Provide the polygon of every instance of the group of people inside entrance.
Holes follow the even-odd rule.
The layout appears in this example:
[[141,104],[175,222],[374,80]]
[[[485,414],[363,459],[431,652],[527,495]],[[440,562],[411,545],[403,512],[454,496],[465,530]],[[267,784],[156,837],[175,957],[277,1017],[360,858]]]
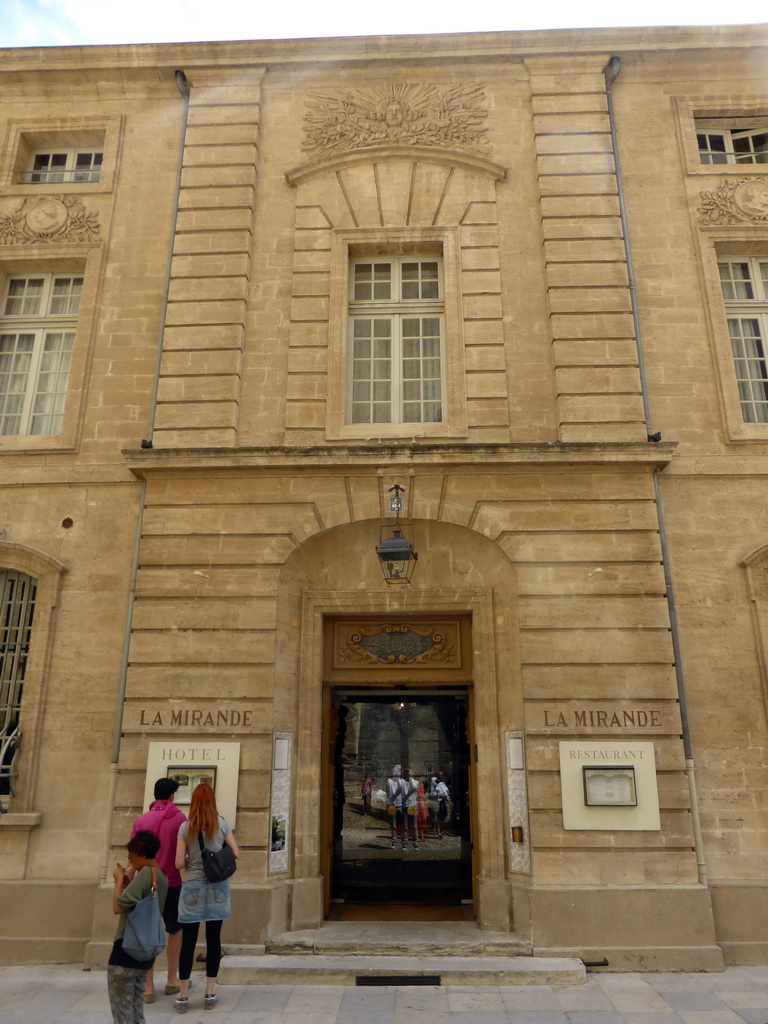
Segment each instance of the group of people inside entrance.
[[438,839],[442,839],[444,826],[452,806],[449,790],[442,770],[426,777],[426,781],[412,774],[410,770],[398,764],[394,766],[386,784],[387,807],[390,823],[392,848],[396,848],[399,837],[403,850],[408,847],[409,830],[414,849],[418,849],[419,842],[424,840],[428,821],[430,817]]
[[227,844],[238,858],[239,850],[229,824],[217,812],[214,791],[209,782],[202,782],[193,790],[188,819],[173,803],[178,784],[174,779],[162,778],[154,786],[154,800],[148,811],[135,820],[127,848],[128,867],[117,862],[114,871],[113,913],[119,917],[108,968],[108,991],[114,1024],[146,1024],[142,1004],[155,1002],[153,973],[154,959],[137,960],[123,948],[127,917],[155,888],[167,938],[167,982],[164,994],[176,996],[174,1006],[178,1013],[187,1013],[189,984],[200,922],[205,922],[206,950],[206,978],[203,1004],[205,1009],[213,1009],[218,999],[215,990],[221,955],[220,935],[223,920],[230,916],[230,881],[211,882],[204,876],[202,850],[219,851]]

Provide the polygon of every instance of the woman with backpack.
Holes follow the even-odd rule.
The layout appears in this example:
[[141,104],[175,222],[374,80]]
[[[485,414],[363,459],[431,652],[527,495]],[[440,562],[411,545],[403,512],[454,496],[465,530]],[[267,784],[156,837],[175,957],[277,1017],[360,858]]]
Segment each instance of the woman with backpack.
[[239,849],[229,825],[218,813],[213,789],[208,782],[201,782],[193,791],[188,818],[179,828],[176,851],[176,865],[179,870],[186,869],[180,895],[178,919],[182,926],[182,939],[179,966],[180,992],[174,1003],[177,1013],[186,1013],[188,1009],[188,990],[200,922],[205,922],[206,946],[206,979],[204,999],[204,1009],[213,1009],[218,1000],[215,990],[221,955],[221,929],[223,920],[229,917],[231,913],[229,880],[208,882],[203,867],[202,848],[218,852],[225,844],[230,847],[235,857],[239,857]]
[[153,831],[140,830],[130,839],[126,847],[129,865],[128,869],[118,862],[113,871],[114,888],[112,903],[113,911],[119,918],[112,950],[108,961],[107,978],[109,1000],[114,1024],[144,1024],[143,998],[147,974],[153,967],[154,957],[138,959],[123,948],[127,917],[150,892],[155,888],[160,914],[163,909],[168,889],[168,880],[157,864],[156,858],[161,841]]

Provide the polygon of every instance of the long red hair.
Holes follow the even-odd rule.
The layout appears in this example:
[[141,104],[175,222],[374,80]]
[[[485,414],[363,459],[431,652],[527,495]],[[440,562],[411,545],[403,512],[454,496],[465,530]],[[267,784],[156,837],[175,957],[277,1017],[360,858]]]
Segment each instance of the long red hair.
[[206,837],[211,838],[218,828],[218,815],[214,791],[211,785],[204,781],[197,785],[192,794],[188,819],[188,842],[195,841],[198,833],[202,831]]

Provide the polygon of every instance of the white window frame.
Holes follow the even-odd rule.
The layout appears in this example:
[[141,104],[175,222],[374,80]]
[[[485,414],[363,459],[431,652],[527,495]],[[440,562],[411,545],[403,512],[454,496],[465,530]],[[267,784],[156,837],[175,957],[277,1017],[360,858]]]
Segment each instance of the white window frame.
[[[754,149],[754,138],[763,135],[768,136],[768,122],[745,129],[737,128],[725,128],[717,124],[710,124],[698,119],[695,123],[700,164],[707,166],[739,165],[737,166],[768,164],[768,143],[766,149]],[[706,136],[708,142],[713,138],[720,138],[723,143],[723,151],[701,148],[700,136]],[[747,152],[738,152],[734,144],[747,139],[751,144]]]
[[[329,440],[366,440],[370,438],[411,440],[415,438],[467,438],[467,423],[462,294],[459,236],[457,227],[336,228],[331,235],[328,337],[328,380],[326,414],[326,435]],[[370,261],[369,257],[386,259],[391,256],[437,257],[441,262],[444,394],[441,422],[379,423],[350,423],[348,411],[349,379],[350,269],[354,260]]]
[[[420,253],[411,255],[362,256],[350,260],[347,400],[346,417],[348,423],[357,426],[399,425],[440,423],[444,421],[445,365],[444,285],[441,256]],[[434,365],[436,359],[439,372],[427,377],[407,376],[414,363]],[[437,324],[437,353],[423,351],[436,334],[423,334],[425,321]],[[436,284],[437,295],[406,297],[407,285],[418,282],[418,291],[435,291],[430,285]],[[369,282],[358,278],[357,270],[372,267],[371,295],[360,297]],[[376,378],[375,363],[389,363],[389,376]],[[376,356],[377,341],[382,350],[387,341],[390,355],[386,359]],[[412,321],[419,321],[419,332],[410,336],[406,332]],[[405,275],[414,264],[419,268],[415,279],[407,280]],[[389,274],[376,280],[376,268],[389,268]],[[424,276],[424,267],[436,267],[436,276]],[[385,406],[390,410],[383,419],[376,418],[377,409],[382,412]],[[385,297],[373,294],[377,285],[389,294]],[[361,418],[360,411],[367,405],[370,418]],[[377,384],[389,397],[376,396]],[[415,406],[420,406],[420,415],[414,419],[412,412]],[[414,352],[414,342],[422,341],[421,351]],[[427,396],[430,380],[436,393]],[[417,382],[418,398],[412,393]],[[385,336],[376,338],[377,328]]]
[[[63,272],[11,274],[6,278],[0,310],[0,437],[47,437],[60,435],[62,431],[83,283],[83,273]],[[40,289],[32,295],[26,291],[32,282],[40,282]],[[15,399],[23,392],[24,397],[20,407]],[[70,288],[65,293],[60,286],[66,281]]]
[[[27,169],[20,173],[21,182],[25,184],[78,183],[94,183],[100,181],[103,158],[103,150],[93,147],[81,148],[55,148],[42,150],[38,149],[31,153]],[[87,165],[78,166],[78,163],[83,156],[91,157]],[[35,166],[45,158],[49,161],[47,167]],[[54,166],[50,164],[52,160],[57,160]]]
[[[7,122],[7,134],[0,152],[0,189],[8,188],[33,195],[52,185],[57,191],[84,193],[102,193],[114,189],[126,116],[115,117],[25,118],[21,120],[11,119]],[[34,171],[34,156],[47,153],[71,153],[76,164],[76,153],[103,153],[97,180],[78,180],[71,176],[54,182],[30,181],[30,172]],[[69,166],[68,171],[77,170],[76,166]]]
[[742,419],[745,424],[768,425],[768,256],[729,255],[718,257],[718,269],[727,323]]

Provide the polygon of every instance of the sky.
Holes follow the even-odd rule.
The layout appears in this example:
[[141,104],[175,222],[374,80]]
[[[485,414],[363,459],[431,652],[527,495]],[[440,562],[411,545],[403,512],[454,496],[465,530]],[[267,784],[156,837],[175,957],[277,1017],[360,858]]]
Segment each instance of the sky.
[[414,33],[504,31],[590,27],[753,24],[768,22],[768,0],[743,0],[732,6],[719,0],[554,0],[518,2],[514,0],[486,0],[481,5],[468,0],[298,0],[131,0],[115,4],[107,0],[0,0],[0,47],[59,46],[134,43],[306,38],[363,35],[398,35]]

